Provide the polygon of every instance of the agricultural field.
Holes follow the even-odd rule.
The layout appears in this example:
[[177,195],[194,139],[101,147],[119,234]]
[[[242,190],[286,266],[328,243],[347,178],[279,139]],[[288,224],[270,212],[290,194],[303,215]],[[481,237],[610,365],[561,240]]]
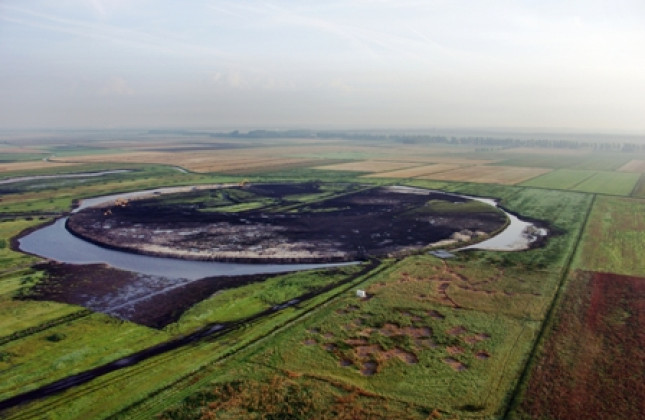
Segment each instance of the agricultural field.
[[318,166],[316,169],[327,170],[353,171],[358,172],[366,172],[370,173],[390,171],[418,166],[413,162],[386,161],[376,160],[365,160],[367,161],[350,162],[324,166]]
[[593,177],[596,173],[595,171],[562,169],[559,169],[535,178],[522,183],[523,186],[544,188],[549,189],[571,190],[584,181]]
[[541,349],[541,355],[534,367],[516,415],[523,418],[550,418],[573,419],[588,417],[632,419],[642,418],[644,408],[641,396],[645,391],[642,380],[642,373],[645,369],[645,338],[642,333],[644,326],[645,279],[640,249],[643,240],[638,237],[643,234],[642,215],[645,203],[639,200],[604,197],[597,197],[592,209],[568,279],[567,288],[553,320],[553,326]]
[[645,249],[645,200],[603,197],[597,197],[591,212],[587,227],[581,241],[581,249],[576,258],[576,266],[583,270],[638,276],[645,273],[645,261],[642,257]]
[[594,170],[605,171],[622,170],[630,159],[629,156],[622,153],[594,153],[589,151],[567,150],[558,150],[546,155],[544,150],[532,150],[512,149],[507,152],[508,158],[497,163],[498,165],[539,167],[555,169],[584,170]]
[[626,172],[630,172],[645,173],[645,160],[631,160],[625,164],[618,169],[618,171]]
[[[146,134],[134,139],[108,137],[91,141],[30,140],[27,148],[7,149],[0,167],[0,418],[122,419],[263,418],[538,419],[609,418],[640,418],[643,367],[643,248],[645,229],[641,155],[580,149],[556,149],[517,146],[500,148],[458,142],[424,143],[421,137],[401,140],[375,136],[362,140],[339,138],[240,138]],[[141,273],[100,264],[61,264],[17,251],[16,236],[66,214],[83,198],[176,186],[183,191],[76,213],[94,219],[87,225],[117,233],[115,213],[129,224],[117,237],[160,239],[181,224],[174,240],[195,252],[206,237],[190,220],[224,220],[233,232],[226,242],[261,253],[267,249],[254,227],[275,218],[275,245],[288,248],[314,231],[333,232],[335,247],[352,245],[351,264],[286,273],[207,275],[197,278]],[[433,236],[409,223],[454,224],[454,217],[498,217],[501,213],[484,203],[431,196],[419,189],[438,189],[449,193],[496,198],[502,208],[546,230],[548,235],[524,251],[453,250],[453,258],[442,259],[429,254],[419,238]],[[395,249],[381,227],[387,221],[397,242],[416,246]],[[465,235],[475,241],[475,224]],[[396,222],[408,228],[395,232]]]
[[510,185],[514,185],[549,172],[549,169],[524,167],[498,166],[472,166],[470,167],[457,169],[428,175],[419,177],[420,178],[461,182],[465,181],[470,182]]
[[639,178],[639,174],[612,172],[597,172],[591,177],[586,179],[571,189],[577,191],[601,194],[606,194],[628,196],[631,194]]
[[388,172],[380,172],[367,175],[364,177],[383,178],[412,178],[421,177],[425,175],[453,170],[459,168],[459,166],[454,164],[447,164],[444,163],[440,164],[436,164],[416,167],[405,169],[396,170]]
[[586,192],[592,193],[628,196],[632,193],[641,175],[635,173],[617,172],[606,172],[587,170],[579,170],[560,169],[543,175],[520,184],[525,186]]
[[645,369],[645,338],[642,332],[645,325],[643,321],[643,304],[645,300],[645,278],[587,271],[577,271],[572,275],[558,312],[556,325],[541,351],[541,355],[533,371],[522,402],[514,417],[534,419],[552,418],[563,419],[597,418],[641,419],[644,411],[642,396],[645,392],[645,385],[642,380],[642,373]]

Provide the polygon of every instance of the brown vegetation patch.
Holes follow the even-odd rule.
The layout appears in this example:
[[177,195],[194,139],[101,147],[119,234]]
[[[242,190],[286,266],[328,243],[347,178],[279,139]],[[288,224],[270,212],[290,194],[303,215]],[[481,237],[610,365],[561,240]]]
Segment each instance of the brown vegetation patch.
[[478,343],[478,342],[486,340],[490,338],[490,335],[489,335],[485,333],[480,333],[478,334],[477,334],[465,337],[464,340],[467,343],[472,345]]
[[402,334],[401,333],[400,328],[398,325],[390,323],[385,323],[379,330],[380,334],[381,334],[388,337],[398,335]]
[[460,354],[464,353],[464,349],[458,346],[448,346],[447,348],[446,346],[446,351],[451,355]]
[[363,346],[368,344],[368,340],[365,338],[361,337],[359,338],[355,338],[345,339],[344,342],[349,345],[352,346]]
[[456,371],[462,371],[467,369],[467,366],[459,361],[451,357],[443,358],[443,362],[447,364]]
[[303,342],[305,345],[310,346],[317,344],[317,341],[315,339],[311,338],[308,338],[303,341]]
[[532,418],[555,418],[565,420],[588,418],[642,419],[645,412],[645,382],[643,378],[645,367],[645,278],[604,273],[576,272],[572,278],[557,318],[558,322],[545,344],[543,354],[533,371],[520,410]]
[[480,360],[486,360],[490,358],[490,354],[488,352],[481,350],[483,351],[478,351],[475,355],[476,358]]
[[427,312],[428,316],[429,316],[435,319],[441,320],[445,319],[445,316],[439,312],[435,310],[431,310]]
[[463,334],[467,332],[467,330],[465,327],[461,326],[456,326],[447,331],[447,334],[454,336],[462,335]]
[[[284,376],[276,375],[259,379],[241,378],[234,381],[212,385],[187,399],[156,417],[161,420],[180,419],[337,419],[386,419],[408,420],[426,418],[428,414],[415,410],[410,410],[409,405],[397,403],[354,386],[324,378],[299,374],[298,372],[285,372]],[[375,367],[368,365],[364,374],[368,374]]]
[[416,346],[417,346],[421,348],[425,347],[430,348],[436,348],[437,344],[430,338],[424,338],[422,339],[415,339],[414,341]]
[[369,361],[367,361],[362,363],[361,373],[365,376],[371,376],[375,374],[377,372],[378,368],[378,364],[375,362]]
[[376,344],[370,345],[363,345],[355,347],[354,350],[355,354],[360,358],[364,358],[371,355],[374,355],[383,353],[383,350],[381,346]]
[[405,335],[416,338],[429,337],[432,335],[432,330],[430,327],[424,326],[422,327],[404,327],[401,332]]
[[382,356],[386,361],[395,357],[408,364],[414,364],[418,363],[418,358],[415,354],[396,347],[387,351],[382,353]]
[[369,337],[373,332],[375,330],[372,328],[365,328],[361,330],[358,333],[359,336]]

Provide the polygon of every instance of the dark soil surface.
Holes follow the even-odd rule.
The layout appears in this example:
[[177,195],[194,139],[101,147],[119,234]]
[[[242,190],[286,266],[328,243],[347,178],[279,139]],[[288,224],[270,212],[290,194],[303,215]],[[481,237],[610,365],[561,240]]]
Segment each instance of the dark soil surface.
[[[378,187],[356,191],[355,185],[344,194],[324,200],[301,204],[289,200],[289,196],[320,193],[321,185],[313,183],[296,184],[261,184],[231,189],[230,195],[255,195],[258,202],[270,201],[275,204],[252,210],[234,213],[206,211],[197,203],[169,203],[157,198],[135,201],[119,206],[89,208],[72,215],[68,221],[67,228],[76,235],[103,246],[144,254],[191,259],[248,262],[325,262],[365,259],[370,256],[382,256],[419,249],[448,238],[456,232],[477,232],[487,234],[500,229],[506,222],[505,215],[493,207],[461,210],[459,205],[470,201],[459,197],[418,188]],[[430,200],[454,203],[454,209],[440,212],[432,211],[427,204]]]
[[161,328],[170,323],[177,321],[183,312],[192,306],[219,291],[265,280],[274,275],[253,275],[205,278],[195,281],[148,276],[112,268],[102,264],[75,265],[51,262],[41,264],[38,268],[43,269],[47,274],[45,278],[30,289],[23,298],[38,300],[51,300],[66,303],[81,305],[93,310],[155,328]]
[[545,345],[542,357],[535,367],[520,409],[525,417],[540,419],[642,419],[645,411],[645,278],[603,273],[587,273],[578,273],[570,284],[563,302],[559,321]]

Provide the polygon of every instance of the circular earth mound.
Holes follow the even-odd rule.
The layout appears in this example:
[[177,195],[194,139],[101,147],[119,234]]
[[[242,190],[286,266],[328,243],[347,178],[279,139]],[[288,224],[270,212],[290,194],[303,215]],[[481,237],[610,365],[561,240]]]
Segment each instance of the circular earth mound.
[[162,195],[130,201],[118,200],[108,205],[87,208],[71,215],[66,226],[75,235],[103,246],[149,255],[201,260],[252,262],[340,262],[389,255],[423,248],[442,240],[465,241],[486,236],[502,228],[506,222],[506,215],[496,208],[478,201],[430,190],[406,187],[370,187],[354,184],[299,183],[295,184],[252,184]]

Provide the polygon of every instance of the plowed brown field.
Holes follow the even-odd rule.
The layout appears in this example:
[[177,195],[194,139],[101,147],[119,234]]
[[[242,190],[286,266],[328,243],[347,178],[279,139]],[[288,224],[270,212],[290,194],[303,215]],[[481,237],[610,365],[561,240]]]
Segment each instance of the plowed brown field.
[[645,382],[643,378],[645,371],[645,278],[594,272],[578,272],[572,280],[563,302],[559,320],[543,351],[543,356],[535,367],[520,410],[531,418],[540,419],[551,418],[561,420],[594,419],[642,419],[645,412]]

